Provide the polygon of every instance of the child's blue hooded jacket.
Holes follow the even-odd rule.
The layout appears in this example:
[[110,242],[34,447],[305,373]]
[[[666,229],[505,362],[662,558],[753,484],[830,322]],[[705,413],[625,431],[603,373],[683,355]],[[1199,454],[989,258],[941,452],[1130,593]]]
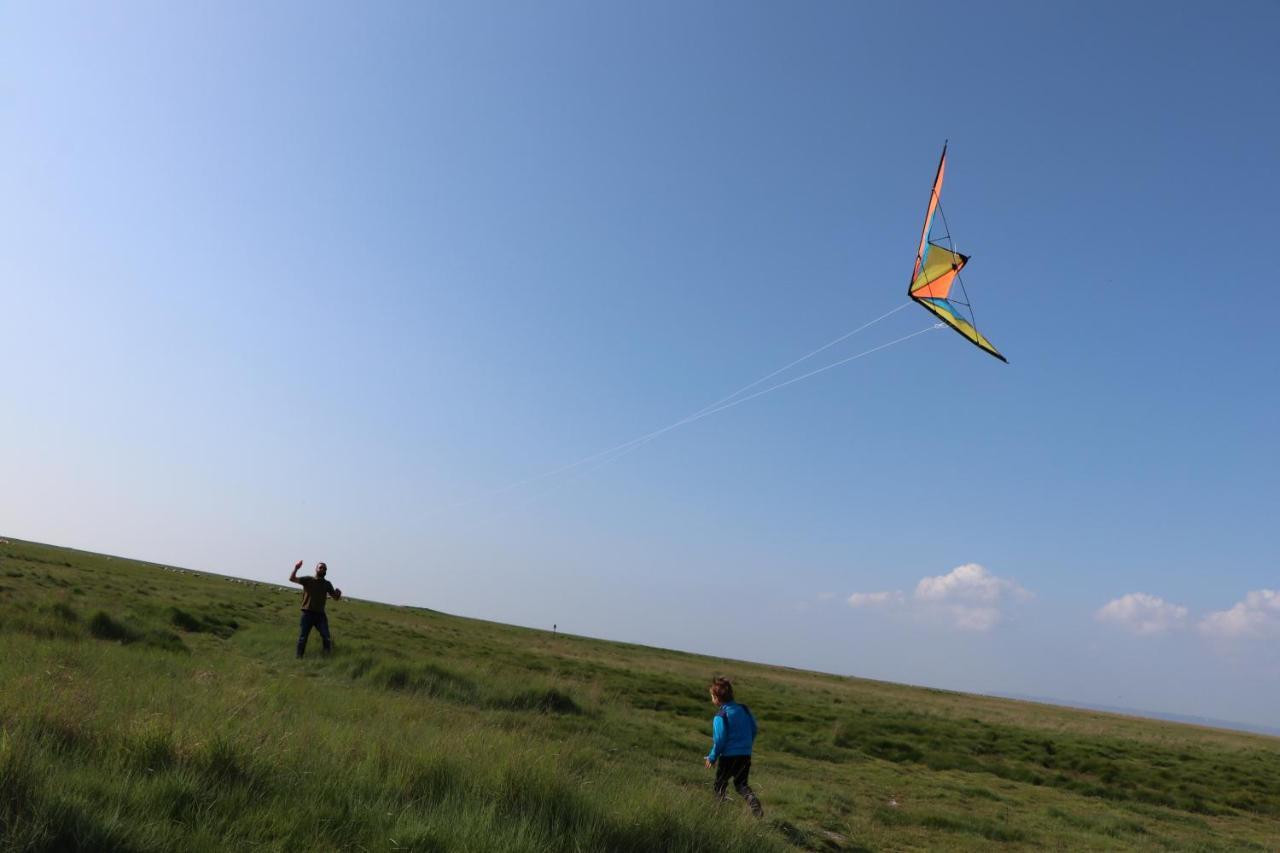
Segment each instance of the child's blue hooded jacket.
[[746,706],[735,702],[723,704],[713,721],[713,746],[706,759],[714,764],[719,757],[751,755],[753,742],[757,732],[757,725],[754,717]]

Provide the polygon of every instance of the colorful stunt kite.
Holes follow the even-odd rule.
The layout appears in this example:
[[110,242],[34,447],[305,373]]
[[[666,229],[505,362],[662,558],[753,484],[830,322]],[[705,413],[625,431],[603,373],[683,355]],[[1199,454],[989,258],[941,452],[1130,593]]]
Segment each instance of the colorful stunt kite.
[[975,345],[1007,364],[1007,359],[977,330],[972,309],[958,273],[970,258],[955,251],[944,214],[940,231],[932,231],[936,212],[940,212],[939,202],[946,164],[946,144],[943,150],[931,194],[909,289],[909,296]]

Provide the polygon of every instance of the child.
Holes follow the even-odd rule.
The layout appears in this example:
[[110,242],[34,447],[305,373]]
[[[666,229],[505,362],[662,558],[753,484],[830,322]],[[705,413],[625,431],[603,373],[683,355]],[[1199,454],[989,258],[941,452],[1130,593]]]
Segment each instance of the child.
[[753,742],[757,732],[757,724],[748,707],[734,701],[733,686],[727,678],[716,677],[710,687],[711,702],[720,709],[713,721],[713,742],[711,751],[705,758],[705,766],[709,768],[718,765],[714,786],[715,796],[722,801],[726,800],[728,783],[732,778],[736,791],[746,800],[756,818],[764,816],[762,806],[748,784]]

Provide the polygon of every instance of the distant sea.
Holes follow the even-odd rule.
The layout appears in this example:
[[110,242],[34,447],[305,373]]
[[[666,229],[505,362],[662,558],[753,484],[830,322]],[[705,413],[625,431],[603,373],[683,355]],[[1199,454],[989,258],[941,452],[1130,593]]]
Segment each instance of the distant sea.
[[1061,699],[1010,693],[992,693],[993,696],[1024,701],[1118,714],[1128,716],[1181,723],[1212,728],[1233,730],[1280,737],[1280,728],[1202,717],[1087,703]]

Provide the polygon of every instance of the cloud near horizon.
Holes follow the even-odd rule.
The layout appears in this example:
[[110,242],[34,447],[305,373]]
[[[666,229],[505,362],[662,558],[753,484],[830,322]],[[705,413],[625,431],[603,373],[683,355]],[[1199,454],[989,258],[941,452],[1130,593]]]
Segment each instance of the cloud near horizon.
[[901,602],[903,598],[901,591],[866,592],[857,592],[849,596],[848,601],[849,606],[856,608],[865,607],[880,607]]
[[909,600],[903,591],[855,592],[846,600],[852,608],[880,608],[907,603],[916,611],[936,618],[940,617],[957,629],[980,632],[988,631],[1003,619],[1003,604],[1011,600],[1027,600],[1035,596],[1013,581],[992,574],[984,567],[974,562],[957,567],[947,574],[921,578]]
[[1014,581],[991,574],[984,566],[974,563],[959,566],[946,575],[922,578],[917,584],[914,595],[916,601],[924,603],[946,617],[959,629],[986,632],[1003,619],[1003,604],[1009,600],[1029,600],[1033,595]]
[[1185,627],[1189,611],[1186,607],[1168,602],[1157,596],[1145,593],[1137,592],[1124,595],[1109,602],[1095,612],[1095,620],[1114,625],[1137,635],[1150,636],[1164,633]]
[[1280,591],[1269,589],[1249,591],[1244,599],[1227,610],[1211,612],[1200,621],[1198,626],[1201,633],[1206,636],[1221,639],[1254,639],[1280,636]]

